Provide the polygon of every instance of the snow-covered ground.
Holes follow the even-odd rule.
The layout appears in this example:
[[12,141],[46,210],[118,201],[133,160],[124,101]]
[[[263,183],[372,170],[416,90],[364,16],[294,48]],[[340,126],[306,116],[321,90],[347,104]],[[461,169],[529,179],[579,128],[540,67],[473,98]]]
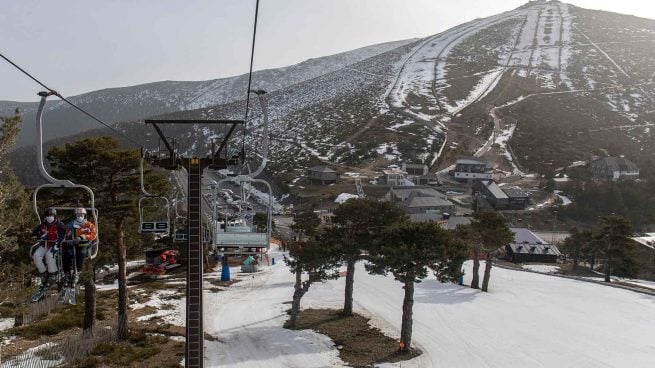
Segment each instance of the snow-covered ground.
[[[415,294],[413,343],[425,353],[419,357],[402,363],[402,367],[645,367],[651,367],[655,345],[655,297],[589,283],[524,272],[493,268],[489,294],[452,284],[440,284],[432,277],[417,285]],[[278,261],[275,265],[222,291],[205,293],[205,331],[217,339],[205,343],[206,365],[214,367],[334,367],[345,366],[338,357],[338,350],[328,338],[310,331],[292,331],[282,328],[293,290],[293,276],[281,260],[281,254],[275,250],[270,255]],[[394,337],[399,336],[403,291],[401,285],[391,277],[367,275],[360,263],[355,274],[355,311],[372,318],[372,324]],[[344,283],[342,279],[313,285],[303,300],[303,308],[341,308]],[[465,283],[470,281],[470,264],[466,263]],[[386,367],[400,367],[400,364],[387,364]]]
[[531,264],[527,264],[522,266],[523,269],[525,269],[537,272],[546,273],[556,273],[560,270],[559,266],[551,265]]
[[10,328],[14,326],[14,318],[0,318],[0,331],[3,331]]

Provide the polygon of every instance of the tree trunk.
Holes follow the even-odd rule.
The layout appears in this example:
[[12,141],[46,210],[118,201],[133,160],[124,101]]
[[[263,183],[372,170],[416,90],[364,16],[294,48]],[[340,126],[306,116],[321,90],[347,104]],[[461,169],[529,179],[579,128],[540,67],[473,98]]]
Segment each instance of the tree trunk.
[[595,256],[592,256],[590,262],[590,267],[592,271],[595,269]]
[[402,352],[408,352],[411,346],[413,317],[413,306],[414,302],[413,298],[414,292],[414,277],[409,277],[405,280],[404,291],[404,298],[402,310],[403,310],[401,330],[401,347],[399,350]]
[[488,287],[490,276],[492,265],[492,259],[491,253],[487,252],[485,268],[481,290],[484,292],[488,292]]
[[295,280],[294,291],[291,308],[289,324],[291,327],[295,327],[297,318],[300,308],[300,304],[303,292],[302,291],[302,280],[301,282],[302,271],[297,270],[295,274],[296,279]]
[[606,260],[605,258],[604,270],[605,276],[604,281],[608,283],[610,283],[611,282],[610,277],[610,272],[611,268],[610,265],[610,261],[608,257]]
[[82,277],[85,290],[84,296],[85,306],[85,311],[83,323],[83,330],[85,334],[93,334],[94,324],[96,316],[96,289],[93,271],[93,261],[89,259],[84,262],[83,266]]
[[480,264],[479,257],[479,250],[475,249],[473,255],[473,268],[472,275],[471,288],[478,289],[479,287],[479,268]]
[[355,264],[355,260],[351,259],[347,261],[347,271],[345,283],[345,289],[344,306],[342,314],[344,316],[351,316],[353,308],[353,300],[354,280]]
[[576,248],[573,254],[573,264],[572,268],[573,270],[577,270],[578,269],[579,259],[579,254],[577,248]]
[[119,293],[118,298],[118,340],[127,340],[127,319],[128,321],[127,312],[128,298],[127,291],[126,268],[126,249],[124,241],[123,220],[119,219],[117,222],[117,241],[118,263],[118,289]]

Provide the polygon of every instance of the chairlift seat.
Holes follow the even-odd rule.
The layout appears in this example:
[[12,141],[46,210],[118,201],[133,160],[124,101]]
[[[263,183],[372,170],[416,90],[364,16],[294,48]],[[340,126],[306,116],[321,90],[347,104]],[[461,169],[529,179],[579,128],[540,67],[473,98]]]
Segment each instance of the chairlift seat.
[[147,222],[141,222],[140,233],[169,233],[169,223],[166,221],[151,221]]
[[256,248],[263,247],[268,247],[268,239],[266,233],[250,233],[228,232],[223,232],[216,235],[217,246],[226,248],[251,247]]

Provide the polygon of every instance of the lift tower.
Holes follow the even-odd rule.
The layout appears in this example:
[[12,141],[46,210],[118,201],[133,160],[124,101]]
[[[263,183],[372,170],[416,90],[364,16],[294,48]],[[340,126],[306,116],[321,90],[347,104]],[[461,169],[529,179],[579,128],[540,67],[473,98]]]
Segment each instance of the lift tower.
[[[244,120],[194,120],[145,120],[145,123],[153,126],[166,148],[165,154],[151,155],[146,157],[151,164],[169,170],[177,170],[183,167],[188,171],[188,192],[187,196],[188,216],[187,228],[188,246],[188,256],[186,298],[187,298],[186,321],[185,367],[203,367],[203,348],[204,338],[202,301],[203,297],[203,263],[201,189],[202,185],[201,177],[205,167],[217,170],[225,169],[229,166],[237,165],[243,160],[243,152],[235,156],[230,156],[227,150],[227,143],[238,125],[244,125]],[[166,124],[191,125],[224,125],[231,126],[217,149],[212,148],[212,154],[208,157],[183,157],[178,154],[178,147],[172,145],[159,126]]]

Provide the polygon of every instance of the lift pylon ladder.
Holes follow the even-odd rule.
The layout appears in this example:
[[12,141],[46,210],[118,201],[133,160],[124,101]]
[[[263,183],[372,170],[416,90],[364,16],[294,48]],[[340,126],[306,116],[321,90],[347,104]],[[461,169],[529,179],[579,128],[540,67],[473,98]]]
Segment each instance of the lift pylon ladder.
[[39,92],[38,94],[41,98],[37,112],[36,122],[37,138],[36,144],[37,148],[37,166],[42,177],[50,183],[42,184],[35,189],[32,196],[33,202],[33,209],[37,218],[39,223],[41,223],[41,218],[38,203],[38,194],[42,189],[47,188],[80,189],[89,194],[89,206],[47,206],[58,210],[69,211],[73,211],[77,208],[85,208],[91,215],[98,234],[96,240],[90,243],[88,249],[88,257],[93,259],[97,256],[99,248],[100,232],[98,218],[98,212],[95,206],[95,197],[93,191],[87,186],[74,183],[68,180],[62,180],[52,177],[45,168],[43,158],[43,138],[42,121],[43,113],[47,97],[56,94],[50,90],[47,92]]
[[[242,156],[231,156],[227,154],[227,143],[237,126],[245,124],[243,120],[145,120],[145,123],[153,126],[168,151],[168,155],[149,156],[150,164],[170,170],[177,170],[183,167],[187,170],[188,175],[187,200],[187,256],[186,319],[185,366],[190,367],[202,367],[204,355],[203,304],[203,246],[202,239],[204,233],[202,227],[202,174],[205,168],[220,170],[240,164]],[[213,148],[210,157],[181,157],[164,134],[159,125],[174,124],[191,126],[195,124],[206,125],[218,124],[231,126],[217,149]]]

